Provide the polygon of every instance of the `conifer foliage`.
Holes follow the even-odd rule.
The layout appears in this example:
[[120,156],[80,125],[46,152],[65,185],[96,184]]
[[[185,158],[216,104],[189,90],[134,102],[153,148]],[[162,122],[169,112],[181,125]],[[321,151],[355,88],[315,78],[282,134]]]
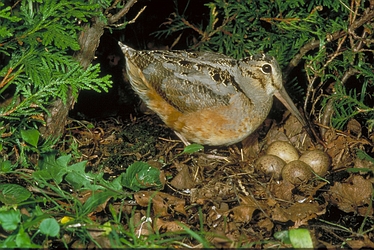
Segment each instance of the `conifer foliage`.
[[[21,153],[25,150],[35,150],[38,143],[39,149],[43,148],[42,143],[52,143],[47,140],[39,140],[39,133],[26,133],[21,131],[36,131],[41,126],[45,125],[45,118],[51,114],[49,108],[54,100],[59,99],[66,105],[69,96],[77,97],[79,91],[83,89],[92,89],[98,91],[107,91],[111,84],[109,76],[99,77],[100,65],[90,66],[85,70],[74,57],[74,52],[79,51],[78,35],[82,28],[82,24],[88,23],[91,16],[102,16],[101,6],[93,1],[73,0],[57,0],[43,1],[23,0],[21,1],[10,1],[0,2],[0,112],[0,149],[6,151],[10,150],[17,144]],[[35,145],[30,145],[30,140],[36,141]]]
[[351,0],[333,1],[272,0],[258,1],[213,0],[204,5],[210,9],[210,14],[204,19],[196,21],[191,19],[190,15],[184,10],[177,10],[164,25],[164,29],[154,33],[158,37],[167,37],[173,35],[180,41],[186,40],[193,49],[216,51],[239,59],[249,55],[261,52],[268,53],[276,58],[284,70],[285,83],[292,89],[298,90],[304,105],[304,112],[312,118],[326,126],[331,126],[338,129],[344,129],[351,119],[357,119],[372,132],[374,125],[374,112],[372,99],[373,81],[373,39],[374,5],[373,1],[357,1]]

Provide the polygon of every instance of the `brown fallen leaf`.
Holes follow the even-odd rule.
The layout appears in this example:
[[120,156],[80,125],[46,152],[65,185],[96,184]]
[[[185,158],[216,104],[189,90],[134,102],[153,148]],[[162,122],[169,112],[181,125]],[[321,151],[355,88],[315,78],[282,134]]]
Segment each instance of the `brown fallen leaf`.
[[135,229],[135,235],[138,237],[143,236],[147,236],[153,234],[154,234],[154,232],[152,226],[152,218],[145,216],[141,213],[135,213],[133,217],[133,221]]
[[261,228],[262,228],[269,232],[274,228],[274,224],[269,218],[265,217],[265,218],[261,220],[256,224]]
[[190,172],[189,167],[185,164],[179,163],[175,163],[176,167],[179,172],[178,173],[173,179],[170,183],[170,185],[177,189],[181,190],[182,189],[189,189],[194,187],[195,186],[195,182],[193,177],[191,173]]
[[292,191],[295,187],[294,185],[286,181],[282,181],[278,182],[271,182],[270,186],[270,190],[274,197],[287,201],[292,201],[293,194]]
[[[310,147],[313,146],[312,140],[305,129],[304,129],[302,125],[297,119],[295,116],[291,115],[286,120],[283,127],[285,133],[292,145],[293,145],[301,151],[306,150]],[[289,113],[285,111],[284,115],[289,115]]]
[[[363,159],[358,158],[354,159],[354,167],[356,168],[371,169],[369,170],[374,171],[374,163],[368,160],[364,159]],[[366,172],[362,172],[363,174]]]
[[238,206],[237,206],[228,211],[227,214],[232,218],[234,222],[242,222],[242,223],[246,222],[250,222],[252,218],[253,213],[257,208],[256,206],[246,205],[240,205]]
[[207,225],[214,227],[215,227],[226,218],[227,217],[225,217],[227,213],[226,213],[229,209],[224,208],[224,209],[219,208],[213,205],[214,206],[210,206],[209,209],[206,214],[206,221]]
[[204,186],[197,188],[192,188],[191,191],[191,203],[204,204],[205,204],[210,201],[214,202],[215,203],[219,203],[224,199],[230,198],[236,195],[232,184],[228,183],[220,182],[214,180],[208,183],[207,182]]
[[189,226],[181,222],[177,221],[167,221],[160,218],[157,218],[153,226],[154,231],[157,231],[161,233],[172,232],[179,232],[183,230],[185,229],[180,225],[182,224],[188,228],[189,228]]
[[366,234],[364,234],[362,239],[351,240],[347,240],[346,243],[353,249],[358,249],[369,248],[373,249],[374,247],[374,242],[371,240],[370,240],[368,235]]
[[265,139],[267,146],[271,144],[272,142],[277,141],[285,141],[289,142],[289,138],[282,132],[278,130],[279,129],[275,126],[273,126],[269,131],[266,136]]
[[144,191],[140,191],[136,193],[135,192],[134,197],[138,205],[146,207],[151,201],[154,214],[161,217],[168,216],[172,213],[177,212],[182,214],[187,216],[187,214],[184,208],[185,204],[185,200],[184,200],[162,192]]
[[259,135],[259,133],[254,133],[250,135],[242,141],[242,149],[244,157],[244,159],[253,159],[257,158],[260,152],[259,139],[258,141]]
[[289,216],[282,207],[278,204],[272,209],[270,216],[271,215],[272,220],[275,221],[286,222],[290,220]]
[[300,225],[304,224],[308,221],[312,219],[317,217],[317,216],[325,213],[325,205],[321,205],[316,202],[310,202],[306,203],[295,203],[289,207],[288,208],[284,208],[279,206],[276,206],[273,210],[271,216],[273,220],[278,221],[285,222],[290,221],[297,222],[299,226]]
[[[367,209],[364,207],[370,203],[372,188],[372,183],[361,176],[357,175],[353,175],[344,183],[336,183],[330,188],[329,195],[329,199],[331,203],[338,206],[338,208],[347,213],[352,212],[358,213],[363,216],[366,216]],[[373,215],[373,211],[369,211],[369,215]]]
[[360,123],[355,119],[350,119],[347,124],[347,128],[348,132],[352,134],[357,135],[357,137],[360,137],[362,134],[362,127]]
[[258,206],[258,204],[256,200],[250,196],[246,196],[239,194],[240,203],[243,205],[246,205],[256,207]]

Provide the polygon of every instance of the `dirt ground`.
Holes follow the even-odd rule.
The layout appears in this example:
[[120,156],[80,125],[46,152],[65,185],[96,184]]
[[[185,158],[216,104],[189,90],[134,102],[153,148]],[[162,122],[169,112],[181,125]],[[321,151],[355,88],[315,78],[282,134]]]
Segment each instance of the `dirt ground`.
[[[181,229],[179,222],[196,231],[202,230],[210,236],[206,239],[216,247],[232,247],[249,246],[259,248],[290,247],[274,239],[274,233],[295,228],[307,228],[311,233],[315,247],[347,247],[351,248],[374,247],[372,195],[374,163],[364,157],[357,157],[357,150],[371,154],[373,142],[361,136],[361,128],[353,121],[346,131],[338,131],[331,128],[325,128],[322,140],[324,145],[313,143],[296,119],[286,112],[279,122],[269,117],[258,130],[242,142],[228,147],[205,147],[203,151],[190,154],[180,154],[185,146],[155,114],[137,115],[130,114],[127,118],[109,118],[91,121],[95,128],[89,129],[80,125],[83,121],[71,121],[67,128],[66,139],[74,138],[78,143],[84,160],[89,160],[88,169],[95,171],[104,171],[108,179],[114,178],[124,172],[129,165],[136,161],[144,161],[160,169],[165,179],[164,187],[155,195],[152,189],[141,190],[133,194],[133,198],[129,199],[129,205],[124,205],[115,199],[110,201],[114,207],[129,215],[135,206],[134,227],[138,225],[142,217],[147,215],[148,203],[152,200],[150,216],[153,222],[149,227],[137,228],[139,235],[147,235],[157,232],[173,232]],[[261,173],[256,168],[256,159],[266,154],[266,150],[273,141],[287,141],[297,149],[300,155],[304,152],[319,149],[327,153],[331,161],[326,175],[320,177],[313,175],[305,181],[296,184]],[[107,207],[101,207],[94,213],[96,219],[105,222],[110,216]],[[184,243],[199,248],[199,243],[192,240]],[[65,145],[65,150],[69,151],[69,145]]]

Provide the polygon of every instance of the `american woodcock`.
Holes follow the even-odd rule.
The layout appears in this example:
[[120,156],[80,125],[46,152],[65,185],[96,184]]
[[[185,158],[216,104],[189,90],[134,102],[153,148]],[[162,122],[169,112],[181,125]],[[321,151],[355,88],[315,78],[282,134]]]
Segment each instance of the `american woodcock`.
[[229,145],[241,141],[254,131],[264,121],[271,109],[274,94],[305,127],[306,122],[293,103],[283,86],[281,69],[274,58],[264,54],[237,60],[221,54],[208,52],[164,51],[137,51],[119,42],[121,48],[126,59],[126,68],[132,87],[149,108],[159,115],[166,125],[176,131],[178,136],[192,142],[209,145]]

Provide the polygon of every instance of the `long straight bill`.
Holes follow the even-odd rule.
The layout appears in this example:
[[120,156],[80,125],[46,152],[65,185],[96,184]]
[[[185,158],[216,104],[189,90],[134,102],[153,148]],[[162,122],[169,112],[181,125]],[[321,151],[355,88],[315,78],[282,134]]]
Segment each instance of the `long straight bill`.
[[280,100],[283,104],[299,121],[303,126],[303,127],[307,127],[307,122],[305,119],[298,110],[293,102],[287,93],[284,87],[278,91],[276,91],[274,95]]

